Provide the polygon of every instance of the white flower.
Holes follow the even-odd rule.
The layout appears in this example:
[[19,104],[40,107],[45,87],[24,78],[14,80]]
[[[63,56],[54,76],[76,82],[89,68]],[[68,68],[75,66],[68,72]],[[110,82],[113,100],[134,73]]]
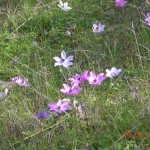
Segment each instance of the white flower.
[[62,10],[67,11],[71,9],[71,7],[69,7],[67,2],[64,3],[60,0],[58,6],[58,8],[59,6]]
[[68,29],[65,33],[66,36],[71,36],[71,33]]
[[120,74],[122,70],[121,69],[117,69],[114,67],[113,66],[111,70],[107,69],[106,70],[106,77],[112,78],[119,75]]
[[8,93],[8,89],[6,88],[4,92],[0,92],[0,99],[6,98],[5,97]]
[[98,33],[103,32],[105,27],[105,25],[101,25],[100,23],[98,24],[94,23],[96,24],[93,24],[93,28],[92,26],[93,32]]
[[69,65],[70,66],[74,64],[71,62],[73,60],[73,56],[68,56],[67,58],[66,53],[64,50],[61,52],[61,58],[60,58],[56,56],[52,58],[57,62],[55,62],[55,66],[59,66],[63,65],[65,68],[69,69]]

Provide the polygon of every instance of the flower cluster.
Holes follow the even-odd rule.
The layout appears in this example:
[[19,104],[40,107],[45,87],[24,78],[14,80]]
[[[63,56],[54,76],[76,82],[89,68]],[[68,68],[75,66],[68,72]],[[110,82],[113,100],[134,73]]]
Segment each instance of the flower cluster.
[[[73,96],[79,94],[81,90],[81,88],[79,87],[82,82],[85,81],[89,83],[90,85],[94,86],[98,86],[102,84],[106,79],[107,78],[112,78],[117,76],[121,73],[121,69],[117,69],[114,67],[110,70],[106,69],[106,74],[104,73],[95,74],[95,72],[93,71],[90,72],[86,70],[81,74],[76,74],[72,77],[68,79],[71,82],[68,84],[63,83],[63,88],[59,90],[64,94],[69,96]],[[66,99],[62,100],[60,100],[56,103],[52,103],[48,104],[48,111],[57,113],[59,115],[63,114],[68,111],[71,110],[71,106],[68,104],[70,104],[70,100]],[[55,61],[56,61],[54,66],[63,66],[68,69],[71,63],[72,66],[73,64],[73,63],[69,61],[73,60],[73,56],[70,56],[66,57],[66,52],[63,50],[61,53],[61,58],[54,56],[56,57],[53,57]],[[49,118],[48,112],[44,111],[42,112],[40,112],[36,115],[34,115],[34,118],[38,119],[43,118]]]
[[[67,79],[71,82],[68,84],[63,83],[63,88],[59,90],[62,92],[62,93],[71,96],[76,95],[80,93],[81,89],[79,86],[83,81],[87,81],[90,85],[97,86],[98,86],[103,83],[106,78],[112,78],[119,75],[121,73],[121,69],[117,69],[114,67],[110,70],[106,69],[106,74],[102,73],[100,73],[96,75],[94,71],[88,72],[90,71],[85,71],[80,75],[81,74],[76,74],[71,78]],[[53,57],[55,61],[56,61],[54,66],[61,66],[61,65],[68,69],[70,65],[73,65],[73,63],[69,61],[73,60],[73,56],[70,56],[66,57],[66,52],[63,50],[61,53],[61,58],[54,56],[56,57]]]
[[81,90],[82,89],[78,86],[84,81],[87,81],[90,85],[97,86],[101,85],[105,80],[107,78],[112,78],[117,76],[121,73],[121,69],[117,69],[114,67],[110,70],[106,69],[106,74],[102,73],[100,73],[96,75],[94,71],[91,71],[90,74],[87,70],[85,71],[84,71],[82,75],[77,74],[73,77],[68,79],[70,82],[71,87],[67,84],[63,84],[63,89],[60,90],[62,93],[70,96],[73,95],[77,95]]
[[[109,70],[110,69],[106,69],[106,73],[104,73],[102,72],[97,74],[93,71],[84,70],[82,74],[76,74],[72,77],[68,78],[69,82],[68,84],[63,83],[63,88],[59,91],[66,95],[71,96],[78,95],[81,91],[80,85],[84,82],[86,82],[90,85],[95,86],[99,86],[108,78],[112,78],[116,77],[120,74],[122,70],[114,67],[113,67]],[[66,112],[70,111],[72,108],[70,104],[70,99],[65,99],[61,100],[57,100],[59,101],[56,103],[52,103],[48,104],[48,108],[44,111],[39,112],[38,114],[33,116],[34,118],[39,119],[44,118],[48,118],[50,117],[49,113],[52,112],[56,113],[58,115],[64,114]],[[55,62],[54,66],[62,66],[66,68],[67,69],[69,69],[70,66],[73,66],[73,62],[74,56],[70,55],[71,56],[67,56],[66,52],[63,50],[60,57],[56,56],[52,58],[56,61]],[[28,83],[28,79],[24,79],[20,76],[16,76],[18,77],[11,78],[11,81],[22,87],[27,87],[31,84]],[[98,22],[97,22],[93,24],[92,29],[94,33],[100,33],[104,31],[105,26]],[[60,0],[59,1],[58,7],[65,11],[68,11],[72,9],[73,8],[69,7],[67,2],[64,3]],[[126,0],[114,0],[116,7],[121,7],[121,8],[125,7],[128,3],[128,1]],[[145,23],[147,23],[150,27],[150,12],[148,12],[146,17],[145,19]],[[0,94],[0,98],[2,98],[6,96],[8,92],[8,89],[6,89],[5,92],[1,92]],[[82,107],[81,103],[79,106],[81,107],[77,108],[76,108],[80,114],[82,113],[83,115]],[[69,37],[71,34],[72,33],[68,33]]]

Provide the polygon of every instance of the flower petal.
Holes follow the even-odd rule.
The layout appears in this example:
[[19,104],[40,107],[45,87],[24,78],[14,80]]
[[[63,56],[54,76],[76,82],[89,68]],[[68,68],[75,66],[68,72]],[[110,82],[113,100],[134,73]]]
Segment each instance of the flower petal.
[[71,62],[65,61],[63,64],[63,66],[67,69],[69,69],[69,65],[70,66],[74,64]]
[[61,58],[65,60],[66,58],[66,52],[63,50],[61,53]]
[[73,56],[68,56],[65,61],[69,61],[68,62],[73,60]]
[[54,66],[60,66],[64,63],[58,63],[56,62]]
[[55,110],[57,107],[57,105],[53,103],[49,103],[51,104],[48,104],[48,106],[51,111],[55,111]]
[[62,59],[58,57],[53,57],[53,58],[55,61],[60,63],[61,61],[62,63]]

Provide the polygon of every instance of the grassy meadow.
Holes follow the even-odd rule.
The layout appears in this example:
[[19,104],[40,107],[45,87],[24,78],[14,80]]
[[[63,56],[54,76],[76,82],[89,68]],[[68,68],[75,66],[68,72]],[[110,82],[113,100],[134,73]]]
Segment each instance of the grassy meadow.
[[[67,12],[64,11],[57,6],[58,0],[0,0],[0,91],[9,90],[8,94],[4,99],[0,99],[0,150],[99,150],[146,150],[150,149],[150,27],[144,21],[147,12],[150,11],[150,2],[147,0],[128,0],[128,5],[123,8],[117,8],[112,0],[66,0],[72,9]],[[82,119],[73,107],[71,111],[57,117],[52,117],[48,119],[35,119],[33,115],[46,109],[49,103],[56,102],[61,99],[70,97],[59,92],[63,83],[68,83],[67,79],[77,74],[82,74],[83,70],[95,71],[96,73],[103,72],[113,67],[113,66],[122,70],[121,74],[116,78],[108,79],[98,87],[91,86],[85,82],[82,86],[82,91],[72,99],[84,104],[85,108],[84,113],[88,119]],[[61,67],[54,67],[55,62],[53,58],[55,55],[59,57],[62,50],[66,51],[67,55],[74,55],[73,65],[68,69]],[[14,84],[9,80],[16,76],[21,76],[28,79],[31,86],[27,87],[21,87]],[[92,32],[92,25],[97,21],[105,25],[105,31],[96,34]],[[127,138],[126,132],[132,132],[132,138]],[[142,136],[136,134],[140,132]]]

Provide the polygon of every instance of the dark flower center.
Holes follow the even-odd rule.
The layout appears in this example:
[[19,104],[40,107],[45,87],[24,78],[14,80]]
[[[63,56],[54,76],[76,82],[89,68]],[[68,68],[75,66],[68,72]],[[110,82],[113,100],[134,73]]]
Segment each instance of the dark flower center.
[[93,82],[97,82],[97,80],[95,78]]
[[62,106],[58,106],[57,109],[60,109],[61,107]]

